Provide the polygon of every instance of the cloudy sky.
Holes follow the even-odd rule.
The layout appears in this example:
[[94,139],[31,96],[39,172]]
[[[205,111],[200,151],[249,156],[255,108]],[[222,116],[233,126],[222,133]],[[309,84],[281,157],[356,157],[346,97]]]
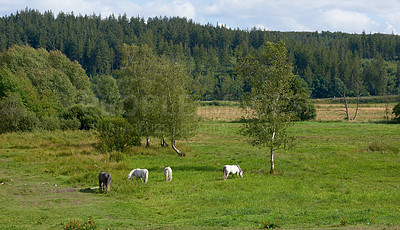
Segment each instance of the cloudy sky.
[[27,7],[31,9],[36,9],[42,12],[50,10],[56,15],[61,12],[85,15],[100,14],[104,17],[113,14],[117,16],[124,13],[129,17],[142,17],[146,19],[150,17],[163,16],[170,17],[174,16],[185,17],[201,24],[209,23],[213,25],[223,24],[231,28],[250,29],[254,27],[268,30],[281,31],[329,31],[334,32],[339,31],[349,33],[373,33],[400,34],[400,0],[146,0],[44,0],[0,0],[0,16],[7,16]]

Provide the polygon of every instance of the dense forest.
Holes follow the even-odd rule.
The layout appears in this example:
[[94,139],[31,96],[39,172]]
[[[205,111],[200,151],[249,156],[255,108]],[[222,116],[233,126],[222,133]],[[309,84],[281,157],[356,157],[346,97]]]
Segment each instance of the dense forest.
[[223,26],[202,25],[186,18],[175,18],[159,17],[147,19],[122,15],[103,18],[99,15],[75,15],[71,13],[60,13],[56,16],[51,11],[42,13],[35,10],[27,9],[0,19],[0,53],[15,45],[28,45],[34,48],[42,48],[48,51],[59,50],[71,60],[78,61],[92,81],[100,75],[112,75],[121,65],[121,48],[124,44],[148,45],[156,54],[185,62],[192,78],[190,94],[201,100],[236,100],[246,88],[246,84],[236,77],[234,69],[238,54],[246,55],[254,53],[265,41],[278,42],[282,41],[286,44],[289,58],[294,66],[294,73],[303,80],[303,85],[308,88],[313,98],[336,97],[345,95],[352,96],[359,96],[394,94],[400,94],[400,37],[396,35],[372,34],[349,34],[337,32],[279,32],[262,30],[255,28],[244,30],[227,28]]

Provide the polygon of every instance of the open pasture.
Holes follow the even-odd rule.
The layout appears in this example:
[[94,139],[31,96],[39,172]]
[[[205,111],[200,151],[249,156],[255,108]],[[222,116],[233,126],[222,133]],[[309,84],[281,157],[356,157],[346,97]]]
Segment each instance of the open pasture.
[[[68,223],[83,222],[92,219],[98,229],[255,229],[278,227],[283,228],[398,229],[400,225],[400,125],[359,122],[299,122],[290,128],[290,133],[298,137],[293,149],[276,151],[276,175],[269,175],[268,150],[252,147],[246,143],[244,137],[237,134],[241,124],[237,122],[202,121],[197,135],[189,140],[176,142],[187,157],[179,157],[172,150],[159,147],[159,140],[152,138],[152,148],[136,147],[124,153],[101,154],[92,147],[96,142],[95,133],[82,131],[17,133],[0,135],[0,229],[63,229]],[[239,164],[244,171],[243,178],[223,180],[222,169],[225,164]],[[101,170],[112,174],[111,191],[107,193],[89,189],[98,185],[98,175]],[[134,180],[127,180],[128,172],[137,167],[149,169],[149,179],[147,184]],[[163,168],[169,165],[173,171],[172,182],[165,183]]]
[[[221,121],[225,122],[238,121],[245,115],[244,111],[239,107],[237,103],[233,103],[229,104],[225,104],[221,106],[200,106],[197,113],[203,121]],[[392,109],[396,103],[390,102],[392,103],[360,103],[359,108],[358,115],[356,119],[357,121],[366,122],[374,122],[393,118]],[[316,118],[317,121],[343,121],[347,119],[346,114],[345,105],[342,103],[334,103],[322,100],[314,100],[317,115]],[[353,118],[356,110],[356,104],[350,102],[348,106],[350,117]]]

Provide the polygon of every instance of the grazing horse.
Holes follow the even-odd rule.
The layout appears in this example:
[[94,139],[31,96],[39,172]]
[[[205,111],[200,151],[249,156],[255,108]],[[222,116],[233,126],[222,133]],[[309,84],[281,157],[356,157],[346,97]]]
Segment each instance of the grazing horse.
[[139,179],[139,178],[146,183],[147,183],[148,179],[148,170],[146,169],[142,169],[138,168],[133,170],[129,173],[128,178],[128,179],[132,180],[134,175],[137,178],[135,179]]
[[110,191],[111,177],[112,176],[108,173],[101,171],[98,177],[99,181],[99,189],[100,191],[105,189],[106,186],[107,191]]
[[167,181],[171,181],[172,179],[172,169],[169,167],[165,167],[164,170],[165,179],[166,183]]
[[225,181],[231,172],[232,173],[232,177],[233,179],[235,174],[236,174],[238,179],[239,175],[241,177],[243,177],[243,172],[239,165],[225,165],[223,169],[223,177]]

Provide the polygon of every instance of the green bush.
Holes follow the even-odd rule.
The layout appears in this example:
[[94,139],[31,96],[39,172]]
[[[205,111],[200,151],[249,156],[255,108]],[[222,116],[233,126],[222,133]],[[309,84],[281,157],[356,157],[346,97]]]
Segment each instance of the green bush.
[[77,130],[81,127],[81,123],[77,118],[69,119],[65,119],[61,118],[60,121],[60,128],[63,130]]
[[12,132],[19,131],[32,131],[38,127],[39,121],[35,114],[27,110],[22,101],[21,97],[16,93],[8,93],[7,96],[0,100],[0,133]]
[[60,129],[60,121],[57,117],[45,116],[47,117],[42,117],[40,120],[42,129],[52,131]]
[[98,107],[97,106],[89,105],[75,104],[75,105],[68,107],[61,115],[63,119],[68,120],[72,120],[76,119],[80,121],[80,125],[79,129],[83,130],[96,129],[98,124],[103,117],[105,117],[105,115],[103,111]]
[[296,119],[303,121],[312,120],[316,118],[316,108],[315,106],[308,98],[304,97],[297,97],[296,99],[291,102],[291,106],[296,115]]
[[400,103],[399,103],[395,105],[393,109],[393,113],[395,116],[395,118],[393,119],[400,120]]
[[79,221],[80,220],[72,220],[66,223],[62,223],[63,227],[64,230],[94,230],[98,229],[93,218],[87,218],[89,219],[85,222],[81,224]]
[[104,119],[100,122],[98,129],[99,146],[100,150],[110,152],[123,150],[125,147],[132,146],[140,146],[140,137],[139,132],[133,128],[134,127],[124,119],[120,117],[116,118],[112,118]]

